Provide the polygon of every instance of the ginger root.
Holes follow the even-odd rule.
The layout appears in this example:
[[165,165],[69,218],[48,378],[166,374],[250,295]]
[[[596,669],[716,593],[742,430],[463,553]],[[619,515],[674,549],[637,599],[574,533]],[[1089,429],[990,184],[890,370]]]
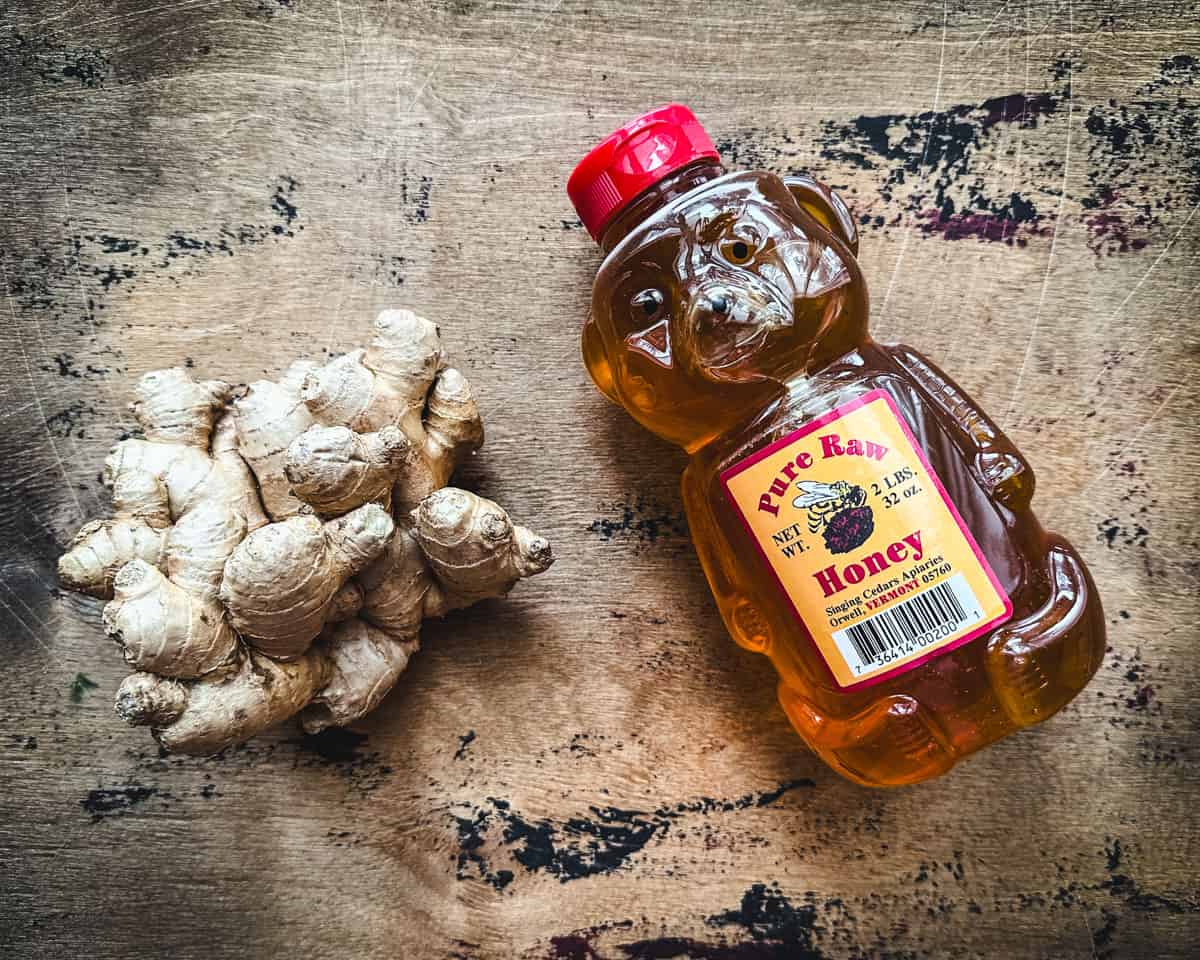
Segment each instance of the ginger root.
[[146,561],[138,559],[127,563],[114,578],[115,598],[103,609],[104,630],[122,646],[126,661],[133,667],[171,677],[198,677],[220,671],[231,663],[237,652],[237,637],[225,618],[221,606],[211,599],[191,593],[174,583]]
[[279,662],[251,651],[243,651],[235,672],[221,679],[184,683],[154,674],[134,673],[125,679],[118,690],[115,712],[132,725],[152,725],[152,731],[159,744],[169,751],[205,755],[213,754],[252,737],[296,714],[324,684],[330,672],[330,662],[314,649],[295,661]]
[[151,372],[139,381],[131,408],[144,434],[116,444],[102,474],[113,495],[114,517],[85,524],[58,563],[66,587],[108,600],[102,622],[135,670],[116,693],[116,713],[131,724],[148,726],[164,749],[193,754],[216,753],[296,715],[309,732],[353,722],[377,707],[418,649],[421,620],[507,593],[518,579],[545,571],[554,560],[548,542],[513,522],[497,503],[445,485],[459,462],[483,443],[482,425],[472,390],[460,372],[445,365],[438,327],[408,310],[384,310],[375,321],[371,343],[322,365],[297,360],[278,381],[261,380],[239,389],[219,380],[195,381],[181,368]]
[[227,559],[220,595],[235,629],[261,652],[281,661],[302,655],[325,624],[331,604],[345,581],[381,553],[395,529],[391,516],[379,505],[369,504],[325,525],[314,517],[300,516],[265,526],[242,541]]

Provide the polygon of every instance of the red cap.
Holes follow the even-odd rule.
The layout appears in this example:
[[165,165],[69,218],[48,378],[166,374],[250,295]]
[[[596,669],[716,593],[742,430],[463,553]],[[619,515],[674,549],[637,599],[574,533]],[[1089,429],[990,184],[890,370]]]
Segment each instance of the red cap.
[[579,216],[593,238],[598,240],[607,223],[633,199],[675,170],[703,157],[720,158],[711,140],[690,109],[680,104],[669,104],[642,115],[622,126],[587,154],[570,175],[567,185],[567,192]]

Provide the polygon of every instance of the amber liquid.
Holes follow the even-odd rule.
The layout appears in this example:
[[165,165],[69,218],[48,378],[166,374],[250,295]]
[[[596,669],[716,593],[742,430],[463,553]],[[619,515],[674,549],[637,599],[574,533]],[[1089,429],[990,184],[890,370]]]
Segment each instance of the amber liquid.
[[[585,361],[601,390],[627,407],[644,426],[690,450],[691,461],[683,477],[683,496],[693,539],[723,619],[738,644],[769,657],[779,674],[778,697],[797,732],[824,761],[850,779],[872,786],[905,785],[943,774],[961,758],[1025,726],[1048,718],[1079,692],[1098,668],[1106,644],[1103,615],[1092,579],[1070,544],[1044,530],[1029,507],[1034,476],[1015,449],[959,388],[913,350],[875,344],[866,333],[867,300],[856,262],[843,245],[854,280],[837,305],[837,321],[797,369],[793,348],[780,343],[779,376],[766,383],[731,387],[663,377],[641,361],[611,363],[607,344],[590,323],[584,337]],[[873,685],[848,690],[838,688],[816,647],[728,501],[719,480],[720,472],[840,404],[879,387],[890,394],[1013,605],[1012,617],[991,632]],[[721,184],[703,175],[666,187],[667,198],[650,197],[613,228],[617,239],[652,214],[655,206],[686,191],[707,191],[713,210],[722,208]],[[593,299],[599,305],[610,295],[614,271],[601,269]],[[1000,461],[1021,463],[997,484],[986,468]],[[771,174],[760,175],[771,191]]]

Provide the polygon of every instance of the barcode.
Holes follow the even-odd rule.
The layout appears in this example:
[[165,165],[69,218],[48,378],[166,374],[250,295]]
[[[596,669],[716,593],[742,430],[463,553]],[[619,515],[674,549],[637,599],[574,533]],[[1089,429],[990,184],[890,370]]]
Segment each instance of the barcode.
[[831,634],[848,663],[857,675],[880,665],[894,662],[979,622],[982,618],[982,612],[972,590],[960,572],[950,579],[866,619]]

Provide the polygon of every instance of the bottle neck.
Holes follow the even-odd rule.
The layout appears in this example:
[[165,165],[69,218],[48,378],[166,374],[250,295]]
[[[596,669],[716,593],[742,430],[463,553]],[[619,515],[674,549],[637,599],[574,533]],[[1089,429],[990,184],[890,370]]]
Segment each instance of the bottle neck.
[[719,161],[711,158],[702,158],[673,172],[647,189],[614,217],[604,229],[600,238],[601,250],[605,256],[639,225],[656,211],[669,202],[724,174],[725,170]]

